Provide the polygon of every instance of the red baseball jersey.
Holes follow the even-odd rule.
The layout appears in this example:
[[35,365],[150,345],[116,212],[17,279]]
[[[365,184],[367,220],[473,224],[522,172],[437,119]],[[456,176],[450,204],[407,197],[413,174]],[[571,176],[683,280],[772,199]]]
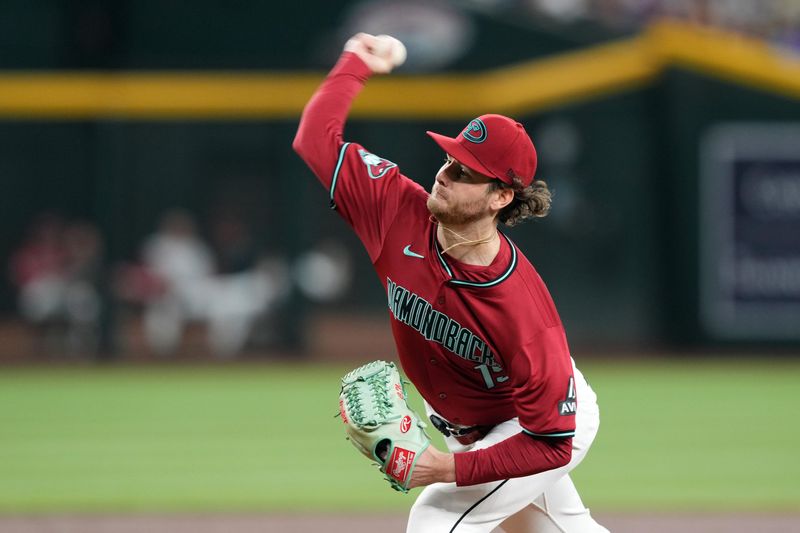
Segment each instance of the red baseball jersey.
[[464,264],[442,252],[435,235],[437,226],[426,206],[428,194],[422,187],[402,174],[396,164],[355,143],[342,142],[342,130],[350,104],[370,74],[366,66],[352,54],[345,54],[306,109],[294,146],[328,189],[332,206],[351,226],[365,246],[384,289],[392,330],[403,370],[429,404],[450,423],[461,425],[493,425],[518,416],[524,432],[536,437],[570,437],[574,435],[576,401],[572,365],[564,330],[548,290],[531,264],[509,238],[501,233],[501,249],[489,267]]

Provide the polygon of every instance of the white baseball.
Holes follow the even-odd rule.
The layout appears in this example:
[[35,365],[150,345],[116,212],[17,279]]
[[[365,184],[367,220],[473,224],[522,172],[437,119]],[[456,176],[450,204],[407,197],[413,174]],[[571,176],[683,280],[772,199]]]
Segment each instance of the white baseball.
[[407,51],[405,46],[400,40],[388,35],[378,35],[375,46],[373,46],[373,53],[389,60],[394,68],[401,66],[405,61],[407,57]]

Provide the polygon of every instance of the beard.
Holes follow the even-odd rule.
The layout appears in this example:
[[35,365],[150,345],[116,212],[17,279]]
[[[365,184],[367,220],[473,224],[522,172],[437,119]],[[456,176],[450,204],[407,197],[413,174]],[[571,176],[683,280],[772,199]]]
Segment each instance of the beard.
[[458,203],[449,207],[445,201],[440,198],[430,195],[427,200],[427,208],[436,220],[443,224],[457,226],[471,223],[486,217],[488,212],[488,198],[483,198],[464,203]]

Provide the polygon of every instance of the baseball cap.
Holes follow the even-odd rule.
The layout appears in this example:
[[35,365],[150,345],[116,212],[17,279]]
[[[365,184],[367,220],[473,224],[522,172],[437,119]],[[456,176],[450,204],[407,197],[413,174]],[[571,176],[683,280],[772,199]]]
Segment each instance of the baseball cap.
[[486,114],[473,119],[459,135],[453,138],[429,131],[426,132],[444,151],[467,167],[511,185],[514,177],[519,178],[525,187],[529,186],[533,180],[537,165],[537,153],[529,136],[521,124],[510,118],[495,114]]

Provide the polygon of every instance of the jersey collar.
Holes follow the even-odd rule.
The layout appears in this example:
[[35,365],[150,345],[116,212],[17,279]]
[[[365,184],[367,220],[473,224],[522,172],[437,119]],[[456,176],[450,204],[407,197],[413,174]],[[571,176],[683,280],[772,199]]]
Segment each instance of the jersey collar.
[[442,252],[436,236],[436,227],[434,224],[434,229],[432,233],[433,242],[436,255],[448,278],[447,282],[453,285],[459,286],[479,288],[486,288],[495,286],[501,283],[509,277],[516,268],[518,260],[516,248],[510,239],[501,232],[497,231],[506,241],[510,250],[510,258],[508,266],[504,272],[494,279],[483,282],[479,282],[461,279],[454,277],[454,269],[449,265]]

